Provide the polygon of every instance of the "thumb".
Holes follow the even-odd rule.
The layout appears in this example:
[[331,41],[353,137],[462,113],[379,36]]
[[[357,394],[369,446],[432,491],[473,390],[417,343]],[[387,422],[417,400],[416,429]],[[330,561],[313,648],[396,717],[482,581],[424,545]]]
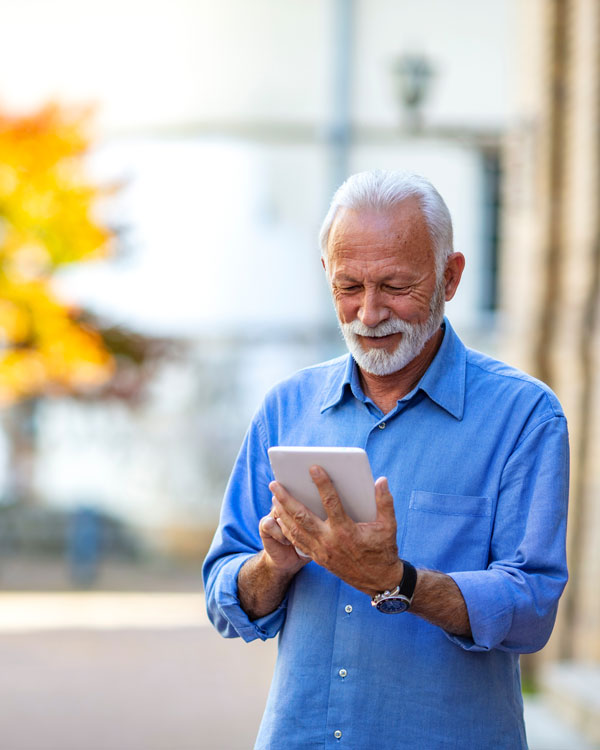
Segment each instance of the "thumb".
[[394,501],[389,489],[387,478],[383,477],[379,477],[375,483],[375,498],[377,510],[377,520],[380,521],[395,522]]

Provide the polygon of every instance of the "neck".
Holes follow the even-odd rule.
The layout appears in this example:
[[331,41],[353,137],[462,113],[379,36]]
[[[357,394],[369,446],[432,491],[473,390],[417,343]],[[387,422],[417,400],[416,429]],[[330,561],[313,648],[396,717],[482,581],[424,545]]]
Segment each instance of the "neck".
[[359,368],[360,380],[364,393],[386,414],[394,408],[398,400],[402,398],[415,387],[429,366],[436,354],[445,335],[441,327],[427,342],[420,354],[402,369],[388,375],[381,376],[366,372]]

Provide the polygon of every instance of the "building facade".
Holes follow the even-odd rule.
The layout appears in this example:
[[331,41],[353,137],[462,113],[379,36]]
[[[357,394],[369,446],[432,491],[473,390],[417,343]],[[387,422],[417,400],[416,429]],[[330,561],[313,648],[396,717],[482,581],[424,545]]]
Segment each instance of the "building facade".
[[522,4],[522,45],[520,53],[519,117],[508,137],[505,152],[504,206],[501,281],[502,347],[505,357],[549,383],[563,403],[570,426],[572,469],[568,551],[570,579],[560,606],[557,626],[548,648],[542,653],[546,663],[540,674],[542,686],[557,699],[556,706],[578,721],[594,741],[600,743],[600,598],[597,593],[600,573],[600,187],[600,4],[595,0],[535,0]]

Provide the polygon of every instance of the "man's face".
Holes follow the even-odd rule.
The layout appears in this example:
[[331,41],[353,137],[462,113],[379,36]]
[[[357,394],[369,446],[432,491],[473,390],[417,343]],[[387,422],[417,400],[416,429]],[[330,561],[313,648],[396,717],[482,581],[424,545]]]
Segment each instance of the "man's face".
[[444,278],[436,279],[434,252],[428,229],[417,199],[408,199],[389,212],[343,209],[338,210],[329,238],[327,267],[335,306],[346,343],[361,369],[377,375],[387,375],[402,369],[418,355],[443,321],[445,295]]

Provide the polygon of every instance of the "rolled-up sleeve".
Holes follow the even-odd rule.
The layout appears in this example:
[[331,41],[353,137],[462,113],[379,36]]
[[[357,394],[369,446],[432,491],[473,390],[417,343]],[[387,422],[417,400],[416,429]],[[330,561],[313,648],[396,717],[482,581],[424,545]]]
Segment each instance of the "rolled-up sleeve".
[[559,599],[567,580],[566,551],[566,530],[569,472],[569,452],[566,422],[563,416],[552,416],[531,429],[517,445],[505,466],[500,487],[492,536],[490,561],[486,570],[451,572],[451,576],[458,586],[466,603],[472,631],[472,639],[447,634],[452,641],[466,650],[483,651],[495,648],[522,653],[535,652],[545,646],[554,625]]
[[221,511],[220,523],[203,566],[203,575],[208,616],[218,632],[225,637],[240,637],[247,641],[275,637],[285,621],[286,601],[270,614],[256,620],[251,621],[240,605],[237,582],[239,571],[248,560],[262,549],[258,527],[260,519],[269,512],[271,495],[268,486],[272,478],[260,412],[255,417],[247,433],[233,470],[225,495]]

